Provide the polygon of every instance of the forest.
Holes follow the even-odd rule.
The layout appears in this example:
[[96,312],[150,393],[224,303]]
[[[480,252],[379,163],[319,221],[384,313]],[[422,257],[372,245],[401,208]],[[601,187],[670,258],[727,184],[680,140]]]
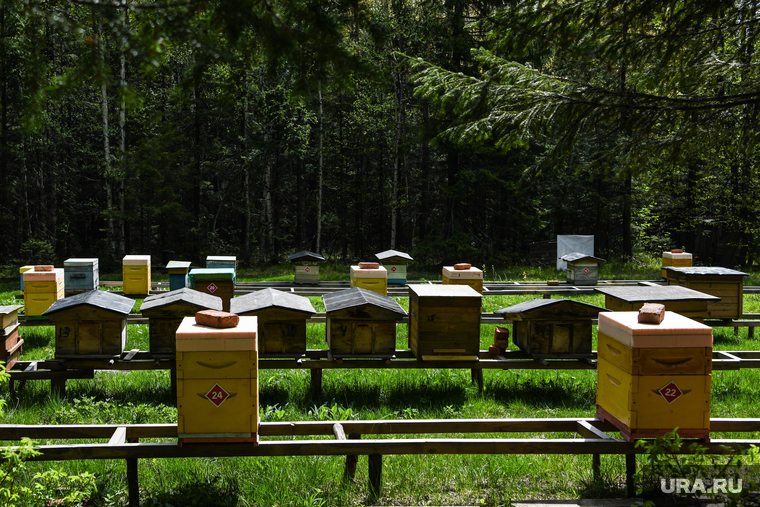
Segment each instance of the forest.
[[597,257],[624,259],[679,247],[695,253],[695,263],[731,267],[753,265],[760,246],[757,152],[760,81],[758,74],[758,14],[755,2],[650,0],[633,4],[620,0],[213,0],[1,0],[0,13],[0,264],[58,262],[71,257],[99,257],[104,267],[128,254],[151,254],[156,264],[170,252],[177,259],[200,261],[207,255],[236,255],[242,266],[283,262],[293,251],[310,250],[336,260],[373,260],[376,252],[395,248],[429,264],[461,261],[502,265],[531,262],[531,249],[562,234],[594,234]]

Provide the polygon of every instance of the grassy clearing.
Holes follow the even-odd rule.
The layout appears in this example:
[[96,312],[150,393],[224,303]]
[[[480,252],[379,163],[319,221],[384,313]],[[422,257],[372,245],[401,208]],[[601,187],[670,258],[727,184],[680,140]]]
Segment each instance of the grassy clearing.
[[[471,382],[469,370],[429,370],[324,370],[321,396],[314,395],[308,371],[262,370],[260,378],[261,418],[265,421],[340,419],[405,419],[594,417],[596,375],[594,371],[485,370],[483,393]],[[506,505],[510,500],[624,496],[624,463],[621,456],[605,456],[602,460],[602,482],[592,482],[590,456],[492,456],[385,456],[383,463],[383,490],[379,505]],[[227,458],[140,460],[141,504],[147,506],[193,505],[270,506],[360,505],[367,502],[367,458],[360,458],[355,481],[343,480],[344,458],[299,456],[282,458]],[[29,381],[21,399],[11,399],[6,387],[0,387],[0,394],[9,404],[2,422],[7,424],[138,423],[176,423],[176,409],[167,371],[96,372],[95,379],[68,381],[65,400],[49,395],[50,381]],[[760,370],[713,373],[712,417],[755,417],[760,388]],[[126,469],[124,461],[84,461],[61,463],[29,463],[28,477],[45,468],[63,468],[70,473],[91,472],[98,478],[107,505],[123,505],[126,497]],[[52,327],[23,327],[24,360],[51,358],[55,349]],[[713,336],[716,350],[760,350],[760,339],[748,340],[746,328],[736,336],[731,328],[717,328]],[[148,349],[148,326],[129,326],[127,348]],[[528,296],[492,296],[484,299],[485,313],[532,298]],[[324,323],[308,325],[308,347],[326,348]],[[622,278],[654,279],[658,270],[648,267],[638,270],[619,269],[614,272]],[[556,272],[525,270],[527,279],[558,279]],[[481,326],[481,349],[492,342],[495,325]],[[745,296],[745,312],[760,312],[760,296]],[[407,348],[406,325],[397,326],[397,348]],[[602,296],[584,296],[577,299],[603,307]],[[0,302],[13,299],[14,291],[0,292]],[[516,270],[503,272],[505,277],[521,279]],[[311,298],[317,310],[323,310],[321,298]],[[404,308],[408,308],[408,298],[397,298]]]

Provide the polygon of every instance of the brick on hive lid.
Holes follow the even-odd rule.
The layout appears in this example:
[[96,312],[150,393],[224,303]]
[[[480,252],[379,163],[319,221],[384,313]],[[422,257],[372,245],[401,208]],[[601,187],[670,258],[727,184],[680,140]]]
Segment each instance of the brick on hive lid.
[[39,271],[46,272],[53,271],[54,267],[53,265],[35,265],[34,270],[35,271]]
[[362,269],[379,269],[380,266],[378,262],[359,262],[359,268]]
[[638,323],[661,324],[665,316],[665,307],[663,304],[655,303],[646,303],[639,309],[638,319]]
[[670,252],[676,254],[684,253],[683,249],[671,249]]
[[453,268],[456,270],[468,270],[473,266],[469,263],[456,263],[458,264],[454,264]]
[[196,312],[195,319],[196,324],[216,328],[229,328],[236,327],[239,322],[239,316],[233,313],[215,310],[204,310]]

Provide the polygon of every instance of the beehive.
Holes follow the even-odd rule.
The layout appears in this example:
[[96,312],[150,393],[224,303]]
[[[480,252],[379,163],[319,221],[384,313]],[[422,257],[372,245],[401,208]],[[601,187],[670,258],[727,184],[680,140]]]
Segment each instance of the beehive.
[[323,295],[326,315],[326,339],[332,356],[340,357],[366,355],[385,357],[393,355],[396,349],[396,323],[407,315],[405,310],[392,298],[378,294],[375,292],[357,287]]
[[605,295],[605,308],[614,311],[638,311],[646,302],[663,304],[666,310],[700,321],[709,316],[708,307],[710,303],[719,302],[720,298],[677,285],[644,285],[640,286],[628,286],[596,288],[595,290]]
[[452,266],[444,266],[442,269],[442,285],[466,285],[471,287],[479,293],[483,294],[483,271],[465,263]]
[[592,320],[606,310],[597,306],[567,299],[534,299],[496,311],[495,313],[513,322],[512,341],[524,352],[532,355],[537,358],[581,358],[592,357]]
[[64,270],[61,268],[54,268],[51,266],[36,266],[33,270],[29,270],[23,273],[24,281],[24,287],[25,317],[36,317],[40,316],[56,301],[63,298],[65,293],[64,286]]
[[240,317],[237,327],[219,329],[196,324],[194,317],[185,317],[176,332],[177,368],[177,398],[178,432],[180,443],[233,441],[257,443],[259,419],[258,382],[257,317]]
[[24,265],[26,266],[22,266],[19,268],[20,278],[20,290],[23,291],[24,289],[24,279],[23,275],[26,271],[33,270],[34,270],[34,266],[32,265]]
[[671,267],[665,268],[668,285],[678,285],[720,298],[720,301],[708,302],[708,309],[709,319],[729,319],[740,318],[743,314],[743,280],[747,273],[720,267]]
[[605,261],[603,259],[578,252],[574,252],[561,257],[561,259],[567,263],[566,279],[568,283],[575,285],[580,285],[584,286],[597,284],[599,277],[599,264]]
[[188,283],[188,273],[192,263],[188,261],[177,261],[171,260],[166,266],[170,280],[170,291],[178,290],[187,287]]
[[213,269],[219,268],[223,268],[232,269],[236,271],[237,263],[235,256],[207,256],[206,261],[206,268]]
[[386,268],[375,263],[374,264],[375,267],[363,267],[361,262],[359,265],[350,267],[350,287],[357,287],[372,291],[382,295],[387,296],[387,272]]
[[140,308],[141,314],[149,319],[149,347],[151,355],[158,358],[175,358],[176,331],[182,321],[186,317],[192,317],[200,310],[223,310],[222,298],[184,287],[179,289],[164,293],[152,295],[144,299]]
[[269,288],[234,298],[231,302],[230,311],[240,316],[256,316],[258,320],[258,349],[261,354],[271,354],[300,355],[306,353],[306,320],[316,313],[315,309],[308,298]]
[[55,325],[55,358],[85,357],[92,358],[102,358],[119,356],[123,353],[127,336],[127,317],[135,304],[132,299],[106,291],[94,290],[56,301],[43,315],[49,318]]
[[123,292],[125,295],[138,296],[145,296],[150,293],[151,285],[151,259],[150,255],[127,255],[122,259],[123,279]]
[[5,306],[0,306],[0,340],[4,344],[0,349],[0,361],[4,363],[6,371],[10,370],[19,359],[24,341],[19,336],[18,310],[22,308],[22,305],[7,305]]
[[188,283],[190,288],[198,291],[216,296],[221,298],[224,311],[230,311],[230,300],[234,297],[235,283],[236,277],[234,269],[228,268],[202,268],[200,269],[193,269],[189,272],[188,279]]
[[691,267],[693,262],[693,258],[692,254],[684,252],[680,249],[675,249],[667,252],[663,252],[662,257],[662,278],[666,280],[667,276],[665,268],[670,266],[675,267]]
[[643,324],[638,322],[638,312],[612,312],[599,314],[598,337],[597,387],[597,417],[615,425],[627,440],[662,436],[677,427],[680,437],[709,439],[712,359],[712,331],[710,327],[675,313],[666,311],[662,324]]
[[405,284],[407,281],[407,266],[413,259],[409,254],[393,250],[388,250],[376,254],[376,258],[380,261],[387,271],[387,284]]
[[304,251],[291,254],[288,258],[294,265],[295,270],[294,283],[301,284],[310,284],[319,282],[319,264],[325,261],[324,257],[316,253]]
[[468,285],[439,285],[415,284],[409,286],[409,346],[417,359],[456,359],[477,360],[480,346],[480,324],[482,295]]
[[67,296],[98,289],[99,285],[99,270],[97,258],[71,258],[64,261],[64,280],[65,294]]

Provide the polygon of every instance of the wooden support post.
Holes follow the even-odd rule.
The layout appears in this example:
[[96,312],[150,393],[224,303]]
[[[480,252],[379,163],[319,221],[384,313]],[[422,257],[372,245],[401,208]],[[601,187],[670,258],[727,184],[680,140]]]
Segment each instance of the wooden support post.
[[320,368],[314,368],[310,369],[312,388],[313,394],[318,397],[322,395],[322,376],[323,370]]
[[628,497],[633,497],[636,492],[634,477],[636,470],[636,454],[626,454],[625,458],[626,468],[626,489]]
[[[139,489],[138,458],[126,458],[127,470],[128,492],[128,503],[129,507],[140,507]],[[135,438],[129,438],[127,442],[136,443],[140,440]]]
[[601,458],[599,454],[592,454],[592,467],[593,481],[596,482],[600,481],[601,477]]
[[[358,455],[347,455],[346,459],[344,477],[344,479],[348,479],[352,480],[355,478],[358,461]],[[349,434],[347,439],[357,440],[361,439],[361,434]]]
[[51,379],[51,394],[57,394],[60,398],[64,398],[66,394],[66,378],[62,377],[56,377]]
[[370,454],[368,457],[369,492],[370,499],[373,503],[380,495],[382,490],[382,455],[378,454]]
[[479,393],[482,393],[484,388],[483,370],[479,368],[477,369],[473,368],[471,371],[471,376],[472,382],[478,384],[478,389]]
[[748,339],[754,339],[754,335],[755,327],[753,326],[749,326],[748,329]]

